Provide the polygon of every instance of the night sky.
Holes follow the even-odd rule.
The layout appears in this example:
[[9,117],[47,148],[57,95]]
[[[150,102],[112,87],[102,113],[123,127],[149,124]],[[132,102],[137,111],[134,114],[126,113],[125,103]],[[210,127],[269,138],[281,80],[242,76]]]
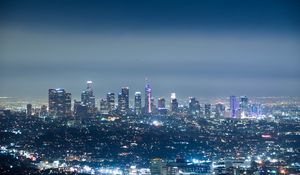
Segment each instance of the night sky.
[[108,91],[119,92],[122,86],[129,86],[132,94],[136,91],[143,91],[146,77],[148,78],[153,90],[154,97],[163,96],[167,97],[172,92],[176,92],[178,97],[194,96],[199,97],[225,97],[233,94],[237,95],[258,96],[300,96],[300,1],[282,0],[246,0],[240,1],[224,0],[166,1],[146,0],[128,1],[122,0],[118,1],[68,0],[22,1],[9,0],[0,2],[0,96],[17,97],[32,97],[47,98],[48,88],[62,87],[71,92],[74,96],[78,96],[85,87],[86,80],[93,80],[96,98],[103,97]]

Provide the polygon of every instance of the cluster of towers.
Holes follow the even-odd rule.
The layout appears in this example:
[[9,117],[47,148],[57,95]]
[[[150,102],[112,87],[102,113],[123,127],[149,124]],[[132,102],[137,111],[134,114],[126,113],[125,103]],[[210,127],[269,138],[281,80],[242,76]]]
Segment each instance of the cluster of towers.
[[107,93],[106,98],[104,98],[100,99],[100,110],[99,112],[103,114],[114,114],[125,115],[129,114],[133,115],[150,114],[151,114],[154,107],[154,105],[152,95],[152,91],[149,84],[146,84],[145,89],[145,100],[144,107],[142,107],[142,93],[140,92],[135,92],[134,99],[134,109],[130,108],[129,101],[129,87],[123,87],[122,86],[121,91],[118,95],[117,106],[115,103],[115,93],[111,92]]
[[257,117],[261,115],[261,105],[259,104],[250,104],[247,96],[241,96],[238,102],[238,98],[237,97],[232,95],[231,97],[230,95],[230,117],[233,118],[240,118],[252,116],[253,117]]
[[[199,101],[194,97],[190,97],[189,100],[188,106],[179,106],[179,103],[175,93],[171,93],[170,104],[168,102],[169,108],[166,107],[166,101],[163,97],[157,99],[157,107],[155,104],[150,85],[146,83],[144,94],[144,105],[142,105],[142,92],[134,92],[134,98],[133,107],[130,106],[129,87],[122,87],[120,92],[117,95],[112,92],[107,93],[105,98],[100,99],[100,108],[96,108],[96,102],[93,90],[92,81],[87,81],[87,87],[81,94],[81,101],[74,100],[73,112],[71,109],[71,93],[67,92],[63,88],[49,89],[49,100],[48,102],[49,108],[47,116],[77,116],[82,117],[89,116],[93,116],[97,114],[124,115],[142,115],[159,114],[163,115],[174,114],[187,114],[195,116],[213,117],[223,117],[238,118],[242,116],[258,115],[261,110],[259,105],[250,105],[249,102],[248,97],[242,95],[239,99],[235,96],[230,96],[229,101],[229,108],[226,109],[222,103],[217,103],[213,110],[211,104],[205,104],[201,108]],[[32,106],[27,106],[27,111],[31,111]],[[45,107],[44,105],[42,114],[46,115]]]

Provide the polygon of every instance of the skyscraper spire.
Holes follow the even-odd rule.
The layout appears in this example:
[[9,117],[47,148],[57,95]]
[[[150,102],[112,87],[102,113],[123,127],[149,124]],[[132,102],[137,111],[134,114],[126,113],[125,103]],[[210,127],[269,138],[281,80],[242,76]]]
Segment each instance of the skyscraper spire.
[[146,81],[145,90],[145,112],[149,114],[152,113],[151,103],[152,93],[152,88],[151,90],[150,86],[147,81],[148,81],[147,77],[145,80]]

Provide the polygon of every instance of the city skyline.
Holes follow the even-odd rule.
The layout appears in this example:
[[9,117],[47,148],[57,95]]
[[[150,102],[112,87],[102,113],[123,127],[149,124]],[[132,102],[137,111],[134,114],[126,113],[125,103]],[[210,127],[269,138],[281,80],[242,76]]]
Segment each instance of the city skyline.
[[299,54],[300,47],[299,2],[295,1],[217,1],[163,1],[140,2],[136,1],[120,2],[92,1],[88,3],[78,0],[71,4],[67,1],[1,1],[0,58],[1,80],[0,96],[19,97],[31,97],[42,98],[49,87],[64,87],[74,94],[82,89],[79,84],[89,79],[94,80],[96,92],[106,92],[117,87],[128,86],[137,91],[142,91],[145,77],[149,78],[151,85],[157,90],[153,93],[159,96],[175,91],[181,96],[197,96],[210,97],[227,96],[231,94],[246,94],[250,96],[299,96],[300,78],[299,67],[300,63]]

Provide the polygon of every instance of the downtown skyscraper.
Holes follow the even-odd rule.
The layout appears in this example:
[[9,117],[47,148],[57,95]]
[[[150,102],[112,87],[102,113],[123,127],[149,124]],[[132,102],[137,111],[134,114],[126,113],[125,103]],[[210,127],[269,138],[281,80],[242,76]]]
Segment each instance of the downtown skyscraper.
[[140,115],[142,112],[142,105],[141,92],[135,92],[134,101],[134,110],[136,115]]
[[237,117],[238,105],[237,101],[236,96],[232,96],[234,95],[230,96],[230,117],[232,118],[236,118]]
[[145,89],[145,103],[144,110],[146,114],[151,114],[152,112],[152,107],[151,103],[152,95],[152,89],[151,89],[149,84],[146,84]]
[[71,115],[71,93],[67,93],[64,89],[60,88],[56,88],[58,89],[49,89],[48,94],[49,116],[56,116],[61,117]]

